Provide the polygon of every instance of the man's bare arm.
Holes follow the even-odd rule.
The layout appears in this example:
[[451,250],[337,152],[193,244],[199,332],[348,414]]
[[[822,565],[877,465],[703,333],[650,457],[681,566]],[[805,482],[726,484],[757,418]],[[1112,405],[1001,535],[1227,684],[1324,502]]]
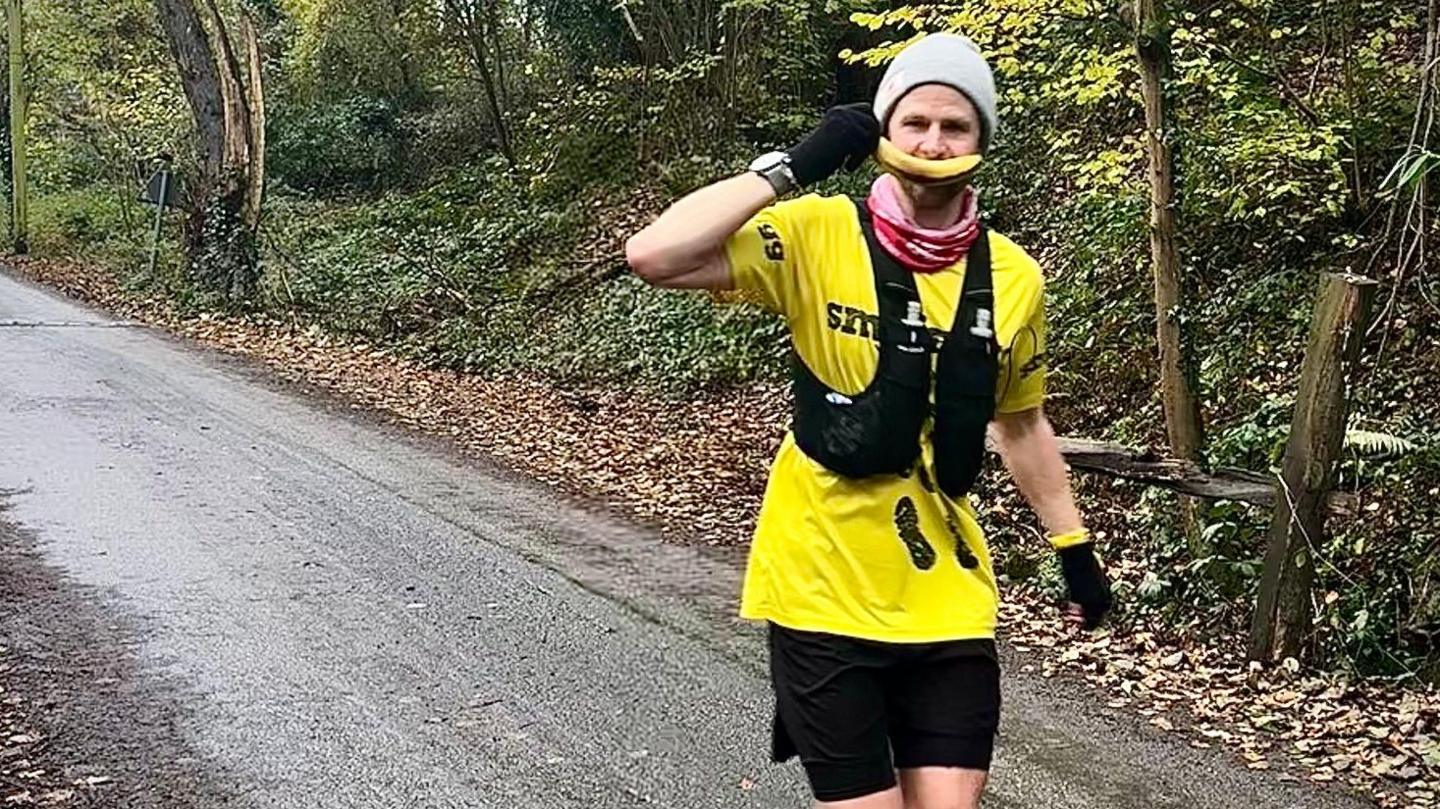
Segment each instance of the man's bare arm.
[[762,209],[774,201],[775,195],[771,184],[757,173],[748,172],[699,189],[676,202],[653,223],[632,236],[626,243],[626,260],[634,272],[653,285],[672,288],[727,289],[731,287],[730,271],[722,249],[726,240]]
[[1021,492],[1039,516],[1045,528],[1052,536],[1072,533],[1083,528],[1083,522],[1074,501],[1069,481],[1068,468],[1061,453],[1052,426],[1039,407],[1015,413],[998,414],[993,424],[993,434],[1002,458]]

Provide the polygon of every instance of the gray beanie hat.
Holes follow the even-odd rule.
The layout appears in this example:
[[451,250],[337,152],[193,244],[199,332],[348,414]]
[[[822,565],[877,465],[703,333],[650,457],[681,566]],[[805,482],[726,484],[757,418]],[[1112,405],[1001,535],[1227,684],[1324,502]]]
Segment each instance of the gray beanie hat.
[[964,36],[948,33],[936,33],[928,35],[906,47],[890,64],[878,88],[874,102],[874,113],[884,132],[888,127],[889,118],[899,100],[910,91],[921,85],[935,83],[951,86],[965,94],[975,106],[981,120],[982,129],[980,144],[982,154],[988,150],[998,124],[995,84],[991,68],[972,41]]

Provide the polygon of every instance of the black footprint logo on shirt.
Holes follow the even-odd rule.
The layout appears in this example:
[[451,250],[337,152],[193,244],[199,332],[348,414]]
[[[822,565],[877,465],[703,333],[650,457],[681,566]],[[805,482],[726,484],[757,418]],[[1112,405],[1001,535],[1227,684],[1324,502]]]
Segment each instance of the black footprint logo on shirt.
[[937,490],[922,461],[917,465],[919,481],[926,492],[932,494],[936,494]]
[[[939,497],[944,512],[946,525],[956,543],[956,558],[961,567],[967,570],[973,570],[979,566],[979,560],[970,549],[959,528],[957,516],[949,500],[943,497]],[[919,479],[923,488],[932,495],[938,493],[925,467],[922,464],[919,468]]]
[[956,554],[957,560],[961,567],[967,570],[973,570],[979,566],[979,560],[972,552],[959,528],[958,521],[950,505],[945,503],[946,525],[956,542]]
[[922,571],[928,570],[935,564],[936,554],[933,548],[920,530],[917,510],[913,501],[908,497],[902,497],[896,505],[894,519],[899,537],[905,545],[915,566]]

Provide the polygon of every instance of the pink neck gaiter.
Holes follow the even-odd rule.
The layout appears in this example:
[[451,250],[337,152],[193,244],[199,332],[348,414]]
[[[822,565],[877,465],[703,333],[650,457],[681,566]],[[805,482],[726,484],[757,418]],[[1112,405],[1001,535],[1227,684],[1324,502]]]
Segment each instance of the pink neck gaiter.
[[922,273],[933,273],[951,266],[964,257],[979,233],[978,202],[974,188],[964,189],[960,220],[952,226],[941,229],[922,228],[910,219],[900,201],[901,188],[897,179],[889,174],[881,174],[874,183],[867,201],[877,238],[888,253],[909,270]]

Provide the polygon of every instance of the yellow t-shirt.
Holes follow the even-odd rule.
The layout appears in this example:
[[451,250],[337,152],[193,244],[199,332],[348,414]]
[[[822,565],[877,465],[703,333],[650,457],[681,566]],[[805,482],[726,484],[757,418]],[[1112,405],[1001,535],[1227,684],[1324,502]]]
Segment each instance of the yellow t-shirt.
[[[786,627],[889,642],[919,642],[994,637],[998,598],[990,557],[970,501],[948,499],[933,486],[933,454],[928,427],[922,431],[922,455],[913,473],[853,480],[834,474],[805,455],[788,434],[773,462],[747,566],[740,614],[745,618],[770,621]],[[878,309],[869,252],[851,199],[809,195],[766,208],[730,238],[725,247],[737,295],[785,316],[798,355],[823,383],[843,393],[857,394],[870,384],[880,356],[875,340]],[[989,233],[999,346],[998,412],[1017,412],[1040,406],[1044,395],[1044,347],[1043,278],[1038,264],[1006,236]],[[963,261],[940,272],[915,276],[927,324],[944,331],[953,323],[965,266]]]

